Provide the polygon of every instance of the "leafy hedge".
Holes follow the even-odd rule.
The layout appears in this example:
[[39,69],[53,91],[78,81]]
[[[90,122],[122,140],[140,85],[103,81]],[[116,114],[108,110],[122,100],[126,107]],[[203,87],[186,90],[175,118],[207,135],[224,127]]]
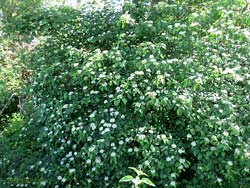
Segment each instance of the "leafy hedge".
[[[34,178],[40,187],[119,187],[118,180],[128,173],[127,167],[134,166],[146,172],[158,187],[249,187],[250,149],[249,142],[250,108],[249,104],[250,78],[249,62],[250,58],[249,19],[242,18],[239,12],[244,10],[245,4],[241,1],[222,1],[217,3],[212,2],[201,4],[202,8],[187,4],[160,3],[154,6],[146,4],[130,4],[124,7],[122,11],[105,10],[90,12],[62,8],[43,10],[34,14],[30,12],[17,18],[15,24],[6,25],[6,30],[11,30],[11,26],[15,25],[15,32],[32,36],[44,36],[45,40],[32,51],[23,55],[23,60],[31,72],[30,83],[26,89],[27,102],[26,111],[29,122],[20,135],[20,140],[32,140],[30,158],[25,160],[11,177]],[[36,153],[32,159],[32,152]]]

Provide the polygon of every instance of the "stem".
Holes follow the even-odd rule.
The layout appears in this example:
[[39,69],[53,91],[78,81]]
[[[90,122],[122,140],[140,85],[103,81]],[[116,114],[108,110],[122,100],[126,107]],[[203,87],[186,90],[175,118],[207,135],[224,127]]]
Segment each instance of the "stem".
[[7,102],[6,102],[4,106],[0,111],[0,117],[2,115],[4,111],[8,106],[11,102],[11,99],[14,97],[15,93],[13,93],[9,98]]

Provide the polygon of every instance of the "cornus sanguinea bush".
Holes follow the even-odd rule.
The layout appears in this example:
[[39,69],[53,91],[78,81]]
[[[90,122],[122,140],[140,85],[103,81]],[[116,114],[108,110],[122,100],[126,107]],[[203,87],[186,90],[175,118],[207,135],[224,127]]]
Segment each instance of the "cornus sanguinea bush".
[[[250,96],[250,32],[249,11],[243,1],[220,1],[220,2],[201,3],[197,6],[185,3],[159,3],[153,6],[146,4],[129,4],[120,11],[110,9],[87,11],[80,11],[67,8],[49,9],[39,11],[34,14],[30,12],[16,18],[14,30],[20,35],[43,36],[44,40],[31,52],[24,54],[23,60],[32,74],[25,90],[27,124],[20,135],[20,140],[32,140],[34,156],[33,160],[24,160],[17,175],[35,178],[38,187],[53,187],[91,188],[118,187],[120,178],[129,173],[128,167],[133,166],[146,172],[157,187],[249,187],[250,149],[250,108],[249,104]],[[6,30],[14,29],[8,24]]]

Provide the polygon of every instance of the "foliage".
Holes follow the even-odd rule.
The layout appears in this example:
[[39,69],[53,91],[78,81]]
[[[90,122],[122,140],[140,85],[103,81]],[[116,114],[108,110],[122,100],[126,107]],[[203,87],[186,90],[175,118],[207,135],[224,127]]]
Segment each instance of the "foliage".
[[18,99],[17,95],[20,85],[20,80],[19,75],[20,65],[17,64],[15,51],[14,53],[13,48],[13,44],[10,40],[6,39],[0,34],[0,64],[1,68],[0,73],[0,131],[3,129],[6,124],[6,116],[10,115],[11,117],[11,114],[18,111]]
[[133,183],[134,187],[135,188],[139,188],[140,185],[144,185],[155,186],[150,179],[143,177],[145,178],[141,178],[141,176],[148,176],[148,175],[144,173],[144,172],[133,167],[128,167],[131,169],[135,172],[137,176],[134,178],[133,176],[129,175],[125,176],[118,181],[121,182],[129,182]]
[[20,0],[22,1],[16,0],[0,0],[0,15],[2,12],[2,18],[9,21],[12,17],[22,13],[30,9],[33,9],[39,7],[41,4],[43,0]]
[[[19,160],[21,161],[22,156],[20,152],[16,153],[17,152],[17,148],[19,135],[21,129],[24,125],[24,123],[23,119],[20,114],[13,114],[12,116],[8,118],[7,122],[7,126],[0,132],[0,148],[1,146],[0,153],[1,157],[0,162],[1,167],[0,170],[0,185],[3,186],[2,184],[2,180],[9,178],[10,176],[8,177],[6,172],[10,171],[16,168]],[[8,168],[12,165],[11,169]]]
[[[159,3],[149,7],[146,3],[128,4],[120,11],[109,10],[81,11],[68,8],[42,9],[16,16],[12,23],[6,24],[5,31],[14,31],[19,34],[35,37],[42,36],[47,39],[31,51],[23,55],[22,60],[30,70],[31,74],[26,90],[27,101],[26,106],[26,116],[30,120],[20,134],[20,140],[31,140],[34,146],[29,159],[23,159],[16,173],[26,177],[37,179],[39,183],[36,187],[118,187],[120,177],[127,173],[127,166],[135,166],[139,169],[145,169],[158,187],[249,187],[250,149],[249,142],[250,108],[249,104],[250,76],[249,62],[250,58],[249,19],[246,13],[244,1],[226,1],[216,1],[200,2],[199,7],[194,6],[192,1],[177,1],[177,3]],[[244,18],[239,14],[244,10]]]

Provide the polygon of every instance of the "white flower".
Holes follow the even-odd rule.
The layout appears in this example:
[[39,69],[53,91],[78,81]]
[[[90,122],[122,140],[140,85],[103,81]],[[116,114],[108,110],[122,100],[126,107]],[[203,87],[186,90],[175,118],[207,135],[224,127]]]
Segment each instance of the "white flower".
[[104,125],[107,127],[111,127],[113,125],[110,123],[105,123]]
[[180,154],[185,153],[185,150],[179,149],[178,152]]
[[103,131],[108,132],[111,130],[109,128],[104,128],[106,129]]
[[147,161],[145,161],[145,165],[148,166],[150,165],[150,163],[147,159]]
[[172,25],[168,25],[168,28],[171,29],[174,27]]
[[135,21],[128,12],[129,11],[126,12],[120,17],[122,21],[128,24],[129,24],[133,25],[135,22]]
[[[157,95],[157,93],[153,91],[149,92],[147,92],[146,95],[150,98],[155,98]],[[147,86],[147,90],[150,90],[152,88],[148,87]]]
[[62,176],[58,176],[57,178],[58,180],[62,180]]
[[239,155],[240,153],[240,149],[238,148],[235,149],[235,154]]
[[115,121],[115,119],[113,118],[109,120],[111,121],[109,122],[114,123]]
[[143,132],[145,128],[144,127],[140,127],[139,130],[141,132]]
[[177,177],[176,176],[175,173],[171,173],[170,177],[171,176],[173,178]]
[[185,159],[181,159],[178,161],[182,164],[185,163]]
[[142,101],[145,97],[144,96],[140,96],[140,98]]
[[136,101],[135,106],[139,108],[141,105],[141,103],[137,102]]
[[222,181],[222,179],[221,178],[217,178],[216,182],[217,181],[219,183],[223,182]]
[[227,163],[230,167],[231,165],[232,167],[233,163],[232,161],[228,161]]
[[120,145],[123,145],[124,143],[123,139],[122,141],[121,139],[119,142]]
[[115,129],[117,126],[116,124],[113,124],[112,127],[113,128]]
[[179,35],[183,35],[183,36],[187,33],[185,31],[181,31],[179,34]]
[[134,149],[135,152],[138,152],[139,150],[136,146]]
[[166,159],[168,162],[171,161],[171,157],[167,157]]
[[154,170],[153,168],[151,171],[152,174],[155,174],[156,172],[155,168]]
[[109,177],[105,176],[104,179],[106,181],[110,180],[109,179]]
[[89,164],[91,163],[91,160],[89,159],[87,159],[86,163]]
[[175,23],[174,26],[177,27],[181,26],[181,24],[179,23]]
[[68,179],[64,178],[61,180],[63,183],[67,181],[67,180]]
[[177,147],[176,144],[172,144],[171,146],[172,148],[176,148]]
[[192,143],[191,141],[191,146],[194,147],[196,146],[196,142],[194,140]]
[[201,25],[200,24],[196,22],[192,22],[190,26],[193,27]]
[[187,137],[188,139],[193,137],[192,136],[191,134],[187,134]]
[[142,134],[137,137],[141,140],[145,139],[146,136],[143,134]]
[[171,181],[170,184],[172,186],[176,186],[176,182],[175,181]]
[[164,142],[167,140],[167,136],[164,134],[163,135],[162,133],[161,138]]
[[212,146],[213,147],[210,147],[211,152],[212,151],[216,150],[216,147]]
[[91,146],[89,149],[89,152],[93,152],[95,148],[95,146]]
[[237,124],[236,126],[234,126],[235,131],[240,132],[240,128]]
[[135,71],[134,73],[137,75],[144,75],[144,72],[142,71]]
[[244,168],[245,173],[246,172],[249,172],[249,168]]
[[114,153],[113,151],[111,154],[111,157],[115,157],[116,155],[115,151]]
[[227,137],[228,135],[229,137],[229,134],[226,130],[225,132],[224,130],[223,135]]
[[69,173],[73,173],[77,170],[75,169],[71,169],[70,168]]
[[43,180],[40,184],[40,185],[45,186],[46,184],[45,180],[44,182]]
[[91,113],[89,117],[92,118],[94,118],[96,114],[96,111],[92,112],[94,113]]
[[128,151],[130,153],[134,150],[131,148],[129,148]]
[[95,162],[99,164],[101,161],[102,160],[98,157],[98,159],[97,157],[95,161],[97,161]]
[[45,170],[45,168],[43,167],[39,170],[42,172],[46,171]]
[[124,119],[125,117],[125,115],[121,115],[121,119]]
[[91,123],[90,125],[92,130],[95,130],[96,128],[96,127],[95,123]]

